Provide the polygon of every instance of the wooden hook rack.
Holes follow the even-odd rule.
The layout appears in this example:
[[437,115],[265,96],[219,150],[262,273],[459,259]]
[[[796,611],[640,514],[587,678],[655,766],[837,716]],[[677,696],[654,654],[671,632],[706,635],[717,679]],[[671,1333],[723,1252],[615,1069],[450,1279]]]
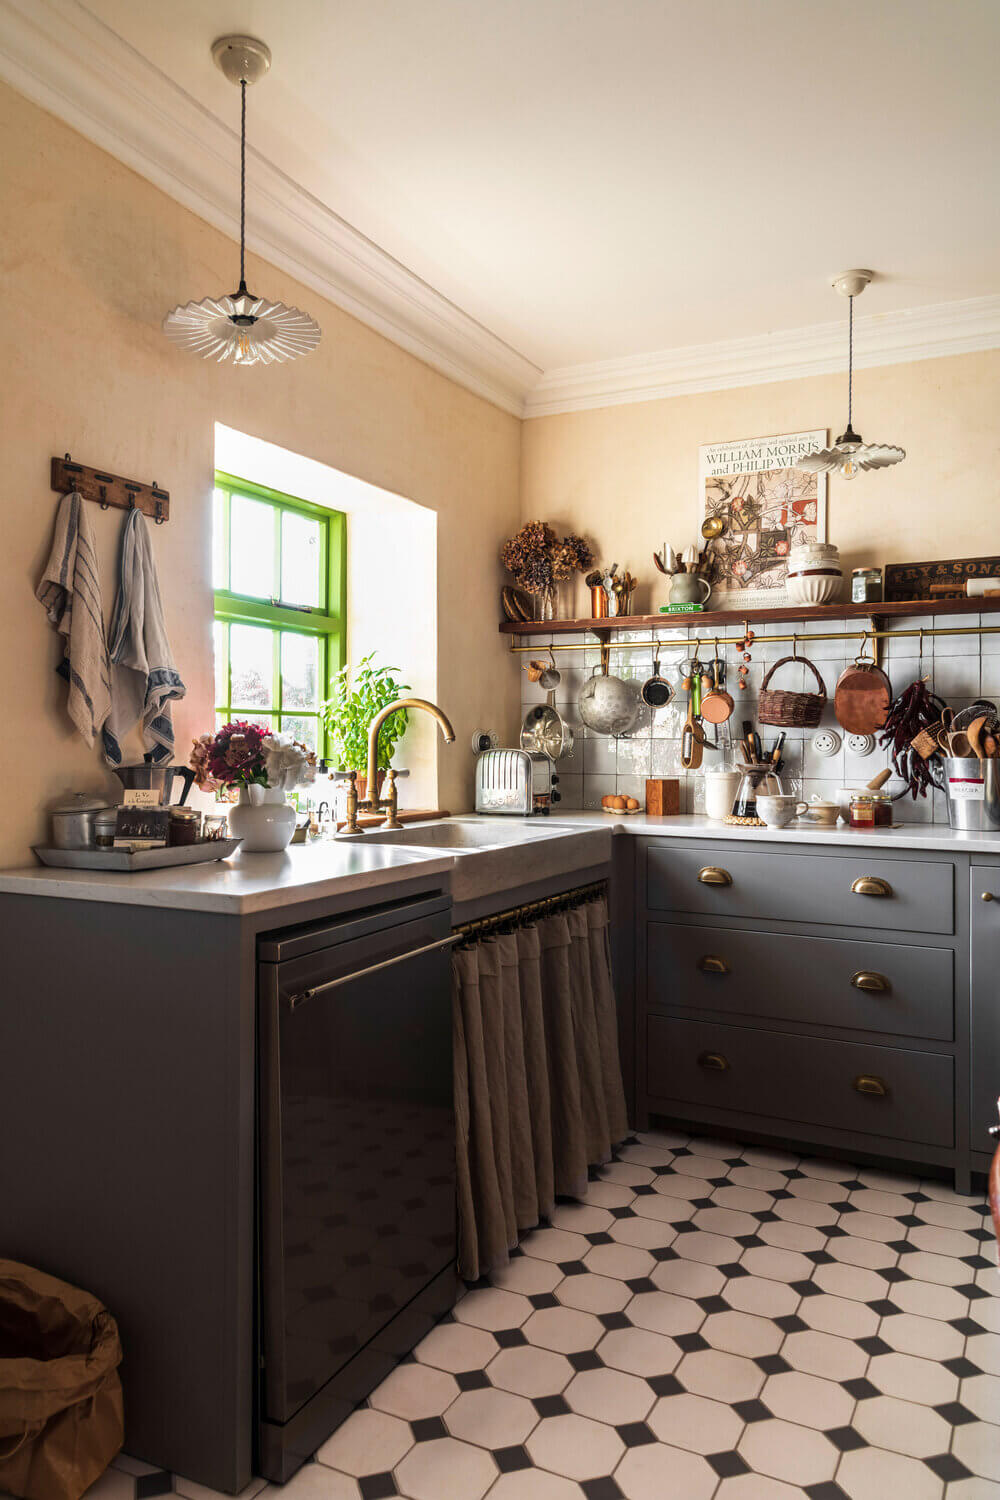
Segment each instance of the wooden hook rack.
[[51,489],[61,493],[78,492],[84,499],[98,503],[102,509],[113,507],[129,510],[137,508],[159,525],[169,519],[169,492],[157,486],[134,481],[74,462],[67,452],[62,458],[53,457],[51,461]]

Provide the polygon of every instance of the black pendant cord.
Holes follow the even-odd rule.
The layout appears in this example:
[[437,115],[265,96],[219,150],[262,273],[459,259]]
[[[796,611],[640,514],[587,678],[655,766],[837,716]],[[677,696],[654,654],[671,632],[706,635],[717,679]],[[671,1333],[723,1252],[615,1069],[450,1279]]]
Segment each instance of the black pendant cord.
[[245,271],[245,212],[246,190],[246,95],[247,83],[246,79],[241,79],[241,179],[240,188],[241,192],[240,213],[240,292],[246,292]]

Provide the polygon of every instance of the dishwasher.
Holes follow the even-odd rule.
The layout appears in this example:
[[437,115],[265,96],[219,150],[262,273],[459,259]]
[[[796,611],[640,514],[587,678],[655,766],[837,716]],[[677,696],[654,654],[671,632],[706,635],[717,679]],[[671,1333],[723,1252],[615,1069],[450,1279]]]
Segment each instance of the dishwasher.
[[398,901],[258,938],[258,1210],[256,1472],[274,1482],[284,1483],[453,1304],[457,1292],[455,1138],[452,1095],[451,904],[445,895]]

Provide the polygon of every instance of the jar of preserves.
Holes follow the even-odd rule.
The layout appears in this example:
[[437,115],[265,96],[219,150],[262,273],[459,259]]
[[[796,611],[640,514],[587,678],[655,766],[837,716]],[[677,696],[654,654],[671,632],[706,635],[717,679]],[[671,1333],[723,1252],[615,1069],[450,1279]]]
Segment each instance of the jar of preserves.
[[877,828],[893,826],[892,800],[886,793],[865,791],[854,794],[851,799],[849,813],[849,821],[852,828],[871,831]]
[[192,845],[200,841],[201,835],[202,814],[196,809],[184,806],[171,806],[169,810],[168,843],[171,847]]

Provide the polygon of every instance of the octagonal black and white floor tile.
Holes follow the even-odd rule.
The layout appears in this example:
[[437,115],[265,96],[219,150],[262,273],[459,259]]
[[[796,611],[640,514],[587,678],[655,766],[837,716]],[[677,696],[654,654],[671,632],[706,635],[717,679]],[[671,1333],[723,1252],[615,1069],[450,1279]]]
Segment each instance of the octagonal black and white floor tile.
[[[581,1200],[561,1203],[503,1268],[475,1285],[283,1490],[256,1482],[242,1500],[382,1500],[769,1500],[888,1500],[1000,1500],[1000,1281],[986,1204],[937,1182],[848,1163],[668,1131],[633,1136],[591,1179]],[[96,1500],[139,1500],[137,1485],[164,1482],[123,1460],[93,1491]],[[190,1500],[210,1500],[211,1493],[176,1476],[171,1483]],[[309,1321],[305,1281],[300,1316]]]

